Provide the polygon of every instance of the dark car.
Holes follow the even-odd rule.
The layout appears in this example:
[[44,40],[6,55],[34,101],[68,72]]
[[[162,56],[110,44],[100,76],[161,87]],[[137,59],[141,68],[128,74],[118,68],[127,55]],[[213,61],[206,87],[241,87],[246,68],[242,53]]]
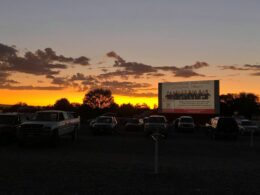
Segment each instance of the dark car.
[[21,124],[22,123],[26,121],[26,117],[24,115],[17,113],[1,113],[0,116],[0,138],[2,141],[7,139],[8,138],[13,138],[17,136],[17,132],[18,128]]
[[190,116],[182,116],[178,118],[173,122],[173,125],[175,129],[176,130],[180,132],[194,132],[195,128],[196,128],[193,118]]
[[212,118],[208,127],[209,129],[209,134],[213,140],[214,139],[215,139],[223,137],[227,137],[235,139],[237,139],[237,138],[239,134],[239,129],[238,125],[236,121],[233,117],[214,117],[216,118]]
[[112,116],[101,116],[96,118],[91,127],[92,129],[92,133],[95,134],[105,133],[106,134],[111,134],[116,132],[117,124],[118,124],[116,118]]
[[143,121],[142,119],[132,118],[130,120],[129,118],[125,125],[125,130],[128,131],[139,131],[143,129]]
[[151,115],[147,120],[144,125],[144,131],[147,136],[152,135],[150,134],[157,133],[155,132],[165,135],[163,136],[167,136],[168,132],[168,127],[167,118],[166,120],[165,116],[159,115]]

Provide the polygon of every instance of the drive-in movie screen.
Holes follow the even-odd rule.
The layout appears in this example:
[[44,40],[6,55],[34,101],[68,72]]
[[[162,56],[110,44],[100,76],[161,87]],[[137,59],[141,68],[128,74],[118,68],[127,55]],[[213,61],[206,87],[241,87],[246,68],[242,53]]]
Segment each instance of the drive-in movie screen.
[[219,94],[219,81],[201,81],[181,82],[159,83],[159,108],[162,113],[200,113],[211,114],[218,113],[219,109],[219,105],[217,102]]

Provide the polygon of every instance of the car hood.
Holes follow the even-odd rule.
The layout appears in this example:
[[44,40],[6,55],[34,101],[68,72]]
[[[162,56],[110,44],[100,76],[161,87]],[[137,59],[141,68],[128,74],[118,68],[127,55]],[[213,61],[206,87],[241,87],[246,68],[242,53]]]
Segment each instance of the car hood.
[[57,120],[56,122],[54,121],[31,121],[29,122],[25,122],[21,124],[24,125],[41,125],[48,126],[52,126],[57,124]]

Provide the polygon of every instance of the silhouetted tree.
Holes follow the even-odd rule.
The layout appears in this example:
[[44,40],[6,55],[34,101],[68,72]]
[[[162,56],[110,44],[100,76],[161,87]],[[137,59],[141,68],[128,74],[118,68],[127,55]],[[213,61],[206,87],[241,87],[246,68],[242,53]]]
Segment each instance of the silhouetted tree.
[[253,114],[259,112],[259,108],[258,104],[259,99],[257,95],[250,93],[241,93],[239,94],[231,94],[221,95],[220,98],[220,102],[221,114],[226,115],[233,115],[235,111],[236,112],[240,115],[243,115],[249,118],[251,118]]
[[237,105],[236,109],[238,112],[249,118],[251,118],[253,114],[257,113],[259,108],[258,107],[258,96],[252,93],[240,93],[238,98],[235,101],[236,107]]
[[21,102],[20,102],[16,104],[11,106],[11,107],[6,108],[5,111],[6,112],[19,112],[20,110],[25,108],[29,106],[25,103]]
[[99,88],[101,89],[95,89],[90,91],[86,94],[83,100],[83,104],[88,106],[89,108],[96,109],[101,109],[108,108],[112,106],[114,102],[114,97],[113,99],[112,93],[110,90]]
[[69,99],[64,98],[60,98],[62,99],[57,100],[55,104],[54,105],[54,109],[68,111],[72,110],[72,106],[68,100]]
[[136,113],[136,109],[135,108],[132,104],[128,103],[129,104],[123,104],[119,107],[118,111],[118,115],[121,116],[132,116]]

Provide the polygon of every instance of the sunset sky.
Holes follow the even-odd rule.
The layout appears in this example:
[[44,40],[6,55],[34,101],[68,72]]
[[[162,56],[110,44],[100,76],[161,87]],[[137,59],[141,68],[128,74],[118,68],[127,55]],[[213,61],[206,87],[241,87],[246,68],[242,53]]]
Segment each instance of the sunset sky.
[[168,82],[202,80],[220,80],[220,93],[253,92],[260,96],[260,10],[260,0],[254,0],[135,0],[15,0],[1,0],[0,5],[0,104],[13,104],[19,102],[25,102],[31,105],[44,105],[53,104],[58,99],[65,97],[71,101],[81,103],[85,93],[89,90],[100,87],[111,89],[117,103],[146,103],[151,106],[157,103],[157,90],[158,82]]

